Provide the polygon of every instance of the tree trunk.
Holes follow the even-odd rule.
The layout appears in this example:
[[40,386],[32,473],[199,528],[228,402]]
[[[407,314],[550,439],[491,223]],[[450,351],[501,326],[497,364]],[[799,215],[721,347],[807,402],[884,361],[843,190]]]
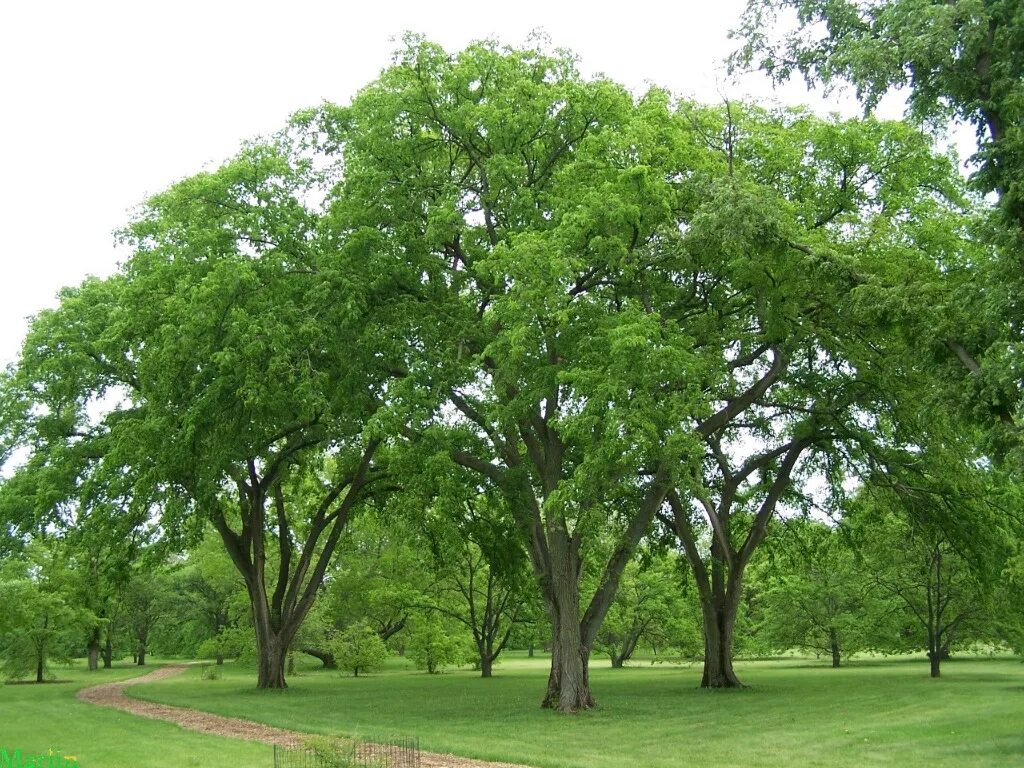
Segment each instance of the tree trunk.
[[486,678],[492,677],[493,661],[493,657],[489,654],[485,653],[480,655],[480,663],[481,677]]
[[137,656],[137,660],[136,664],[139,666],[145,666],[146,651],[146,647],[144,645],[140,645]]
[[283,689],[288,687],[285,679],[285,668],[287,649],[275,636],[274,638],[268,638],[262,643],[258,643],[259,662],[257,688],[262,689]]
[[552,639],[551,666],[546,694],[541,707],[556,709],[561,712],[570,713],[594,707],[595,702],[591,695],[589,685],[589,650],[583,642],[578,616],[579,594],[578,584],[561,582],[554,591],[557,605],[552,608]]
[[734,599],[726,599],[723,605],[716,605],[703,602],[702,611],[704,622],[705,653],[703,674],[701,688],[739,688],[744,687],[733,671],[732,655],[733,637],[737,610]]
[[839,668],[841,665],[841,651],[836,630],[833,628],[829,628],[829,638],[832,663],[832,668]]
[[319,648],[306,646],[299,649],[301,651],[320,660],[324,669],[337,669],[337,664],[335,658],[331,652]]
[[930,662],[930,677],[935,678],[940,678],[940,667],[942,655],[940,652],[934,651],[929,651],[928,655]]
[[528,651],[528,657],[533,659],[535,651],[535,647],[533,643],[529,643],[527,651]]
[[44,657],[42,653],[37,654],[36,675],[36,683],[43,683],[44,667]]
[[112,666],[112,640],[109,636],[107,637],[102,655],[103,663],[103,667],[109,670]]
[[87,648],[87,665],[89,671],[96,671],[99,667],[100,645],[98,639],[91,639]]
[[624,640],[619,652],[611,654],[612,668],[624,668],[624,662],[630,659],[635,651],[637,645],[643,628],[634,626]]
[[220,666],[224,664],[224,657],[223,653],[219,652],[218,652],[216,656],[216,665]]

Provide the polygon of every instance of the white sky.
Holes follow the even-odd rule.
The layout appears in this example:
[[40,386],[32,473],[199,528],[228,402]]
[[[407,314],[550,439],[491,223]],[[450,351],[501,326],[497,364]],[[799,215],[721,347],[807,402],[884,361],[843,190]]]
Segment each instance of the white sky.
[[[725,36],[737,20],[744,0],[606,3],[527,0],[489,3],[408,1],[349,4],[336,0],[295,0],[286,3],[237,0],[0,0],[0,331],[0,365],[15,360],[30,315],[55,303],[60,287],[79,283],[87,274],[108,275],[117,267],[112,232],[127,222],[132,208],[173,182],[230,156],[244,139],[276,131],[294,110],[328,100],[343,103],[385,68],[403,30],[418,32],[454,51],[474,39],[495,37],[508,44],[521,44],[532,29],[544,29],[555,45],[575,50],[585,72],[601,72],[638,91],[649,81],[707,101],[756,95],[772,99],[770,86],[755,80],[727,86],[721,61],[734,45]],[[775,97],[788,104],[810,98],[798,84]]]

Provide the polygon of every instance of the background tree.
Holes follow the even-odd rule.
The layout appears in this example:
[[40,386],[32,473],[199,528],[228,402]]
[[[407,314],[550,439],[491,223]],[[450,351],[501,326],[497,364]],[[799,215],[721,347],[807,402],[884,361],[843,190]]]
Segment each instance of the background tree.
[[5,606],[0,621],[0,656],[4,676],[16,680],[33,674],[37,683],[44,682],[46,672],[53,661],[69,661],[84,627],[95,623],[95,617],[76,605],[68,593],[67,573],[59,554],[38,543],[31,546],[26,559],[9,559],[0,563],[0,602]]
[[536,589],[513,519],[499,498],[481,494],[467,499],[438,499],[424,523],[424,532],[433,556],[435,579],[421,606],[429,613],[438,614],[463,626],[471,635],[477,658],[475,666],[480,669],[482,677],[491,677],[494,664],[509,642],[512,632],[526,610],[527,593]]
[[626,567],[615,599],[596,638],[595,649],[608,655],[613,668],[621,668],[632,656],[642,641],[656,652],[659,648],[665,650],[672,645],[685,609],[679,583],[681,579],[680,566],[673,553],[665,554],[641,550]]
[[977,640],[991,641],[994,637],[992,592],[1005,566],[1007,538],[1000,511],[988,502],[993,489],[990,476],[979,471],[972,463],[956,462],[948,444],[941,454],[937,448],[923,451],[903,465],[892,464],[886,473],[877,472],[850,506],[846,518],[864,553],[870,582],[878,594],[896,602],[904,611],[904,628],[899,639],[892,639],[898,650],[902,639],[914,648],[924,648],[930,661],[932,678],[940,676],[940,664],[954,648]]
[[872,627],[889,607],[887,602],[871,595],[867,567],[860,560],[846,533],[833,525],[798,517],[785,520],[784,530],[773,539],[768,558],[761,561],[754,580],[759,582],[761,614],[759,622],[762,633],[777,651],[800,649],[829,657],[833,667],[838,668],[844,658],[871,647]]
[[381,667],[389,654],[384,642],[373,628],[364,623],[357,622],[339,632],[331,643],[330,649],[340,668],[351,671],[357,678],[360,672],[367,672]]
[[137,665],[144,666],[146,662],[146,655],[158,624],[170,618],[173,608],[171,584],[167,574],[158,566],[151,565],[136,570],[128,583],[123,597],[121,610],[122,616],[121,623],[131,642],[133,659]]

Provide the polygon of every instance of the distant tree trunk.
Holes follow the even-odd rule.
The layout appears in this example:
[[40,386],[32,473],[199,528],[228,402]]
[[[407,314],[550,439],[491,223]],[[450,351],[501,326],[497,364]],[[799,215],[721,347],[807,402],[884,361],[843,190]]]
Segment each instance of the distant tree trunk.
[[612,668],[623,668],[625,662],[631,658],[635,650],[643,630],[643,626],[634,626],[626,636],[617,652],[610,653]]
[[42,683],[44,679],[43,677],[44,671],[44,657],[42,653],[37,653],[36,676],[36,683]]
[[331,652],[320,648],[306,646],[299,649],[301,652],[314,657],[321,661],[324,669],[336,669],[337,665],[336,660]]
[[89,671],[96,671],[99,667],[100,645],[98,637],[94,637],[90,638],[87,648],[87,665]]
[[382,640],[386,642],[393,636],[402,630],[406,626],[408,619],[406,615],[396,620],[392,621],[382,621],[377,629],[378,634]]
[[829,627],[829,639],[832,662],[832,668],[839,668],[841,665],[841,656],[840,647],[838,639],[838,635],[834,627]]
[[529,658],[533,658],[535,653],[535,646],[532,642],[528,644],[527,652],[528,650],[528,656]]
[[139,666],[145,666],[146,654],[146,645],[140,645],[137,656],[136,664]]
[[216,665],[220,666],[224,664],[224,656],[222,652],[218,652],[216,655]]
[[103,663],[104,668],[109,669],[112,667],[112,640],[108,633],[102,655]]

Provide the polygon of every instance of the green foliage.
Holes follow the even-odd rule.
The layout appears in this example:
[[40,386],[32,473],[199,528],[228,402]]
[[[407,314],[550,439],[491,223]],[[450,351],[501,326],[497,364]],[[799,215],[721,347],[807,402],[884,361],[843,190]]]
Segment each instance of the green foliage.
[[912,117],[941,125],[951,119],[966,121],[976,129],[978,148],[974,181],[979,191],[996,193],[998,204],[975,234],[993,248],[968,258],[943,259],[948,290],[942,314],[917,339],[941,354],[949,389],[944,395],[987,426],[988,450],[1019,473],[1024,459],[1020,428],[1024,403],[1020,333],[1024,307],[1021,303],[1021,245],[1024,241],[1024,128],[1024,17],[1016,0],[886,0],[879,2],[864,0],[750,0],[737,33],[744,45],[733,57],[733,65],[758,67],[780,81],[801,73],[811,85],[850,82],[869,111],[888,90],[903,89]]
[[202,680],[215,681],[221,679],[222,675],[221,669],[219,665],[203,665],[202,670]]
[[614,667],[620,666],[630,659],[639,646],[650,648],[658,660],[669,658],[675,653],[699,656],[703,649],[693,648],[699,645],[699,617],[696,613],[696,602],[691,594],[684,595],[681,587],[686,577],[684,566],[676,555],[645,552],[642,557],[636,558],[626,567],[615,599],[595,640],[595,650],[609,656]]
[[378,669],[390,655],[386,646],[376,631],[366,623],[357,622],[340,631],[330,643],[330,648],[340,668],[351,671],[357,678],[360,673]]
[[759,631],[777,652],[798,649],[832,658],[834,667],[857,653],[870,648],[891,605],[885,598],[872,594],[867,568],[852,545],[846,532],[828,524],[800,518],[786,520],[784,531],[769,548],[770,560],[761,562],[753,578],[760,595]]
[[405,651],[407,656],[417,668],[425,671],[429,674],[438,674],[448,667],[461,665],[474,657],[471,647],[471,642],[464,632],[460,632],[433,615],[428,615],[417,620],[408,635]]
[[59,556],[37,544],[29,549],[29,559],[0,561],[0,602],[4,607],[0,622],[0,656],[4,676],[11,680],[33,676],[37,682],[43,682],[53,662],[67,662],[77,647],[83,630],[95,619],[89,612],[76,606],[67,591],[66,576]]
[[198,645],[195,654],[198,658],[206,659],[230,657],[252,660],[255,655],[254,637],[251,629],[235,626],[223,626],[217,634],[204,640]]
[[929,657],[940,661],[956,650],[964,648],[977,641],[991,641],[994,636],[992,617],[995,609],[992,599],[999,567],[992,551],[981,557],[971,557],[971,546],[984,541],[986,520],[979,515],[980,509],[961,508],[961,512],[974,512],[977,536],[970,544],[944,528],[935,515],[922,515],[918,505],[934,503],[934,497],[919,495],[907,489],[869,487],[851,506],[848,522],[864,556],[867,581],[877,595],[891,603],[890,621],[881,626],[890,635],[876,634],[879,650],[898,652],[923,649]]

